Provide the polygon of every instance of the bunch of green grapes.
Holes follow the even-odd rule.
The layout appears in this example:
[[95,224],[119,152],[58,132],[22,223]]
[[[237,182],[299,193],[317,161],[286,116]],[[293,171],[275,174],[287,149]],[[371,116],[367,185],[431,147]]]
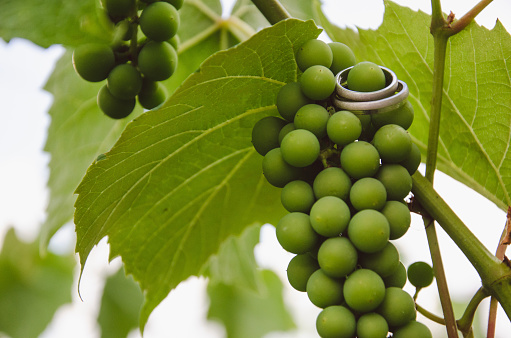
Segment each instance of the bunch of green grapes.
[[263,156],[262,171],[269,183],[281,189],[281,202],[288,213],[276,225],[277,239],[284,249],[297,255],[290,261],[287,271],[288,280],[292,287],[307,294],[311,302],[323,309],[316,320],[317,330],[321,337],[358,337],[385,338],[391,331],[395,337],[432,337],[426,326],[416,321],[416,311],[414,299],[402,289],[406,282],[406,270],[392,241],[402,237],[408,230],[411,220],[410,212],[405,200],[412,188],[411,176],[417,169],[421,160],[420,152],[407,131],[412,123],[414,114],[411,104],[406,101],[396,108],[371,115],[355,111],[335,110],[331,100],[336,84],[335,73],[352,66],[347,81],[349,90],[370,92],[382,89],[388,84],[380,66],[367,62],[356,63],[353,53],[348,47],[340,43],[327,44],[319,40],[309,40],[296,53],[297,67],[302,71],[299,81],[284,85],[277,94],[276,105],[280,116],[266,116],[253,126],[252,142],[256,151]]
[[112,44],[90,43],[79,46],[73,53],[73,64],[76,71],[83,79],[92,82],[100,82],[106,79],[106,84],[99,90],[97,101],[99,108],[108,116],[115,119],[125,118],[132,112],[136,104],[136,97],[142,107],[146,109],[153,109],[161,105],[166,99],[165,87],[158,82],[168,79],[176,70],[178,59],[177,53],[178,39],[177,33],[180,22],[179,10],[183,4],[183,0],[101,0],[104,11],[109,19],[116,28]]

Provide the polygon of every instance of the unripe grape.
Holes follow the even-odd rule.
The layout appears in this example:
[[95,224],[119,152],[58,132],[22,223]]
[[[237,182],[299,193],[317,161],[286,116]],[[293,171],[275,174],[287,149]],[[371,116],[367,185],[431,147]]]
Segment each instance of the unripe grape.
[[314,231],[311,226],[308,214],[296,212],[292,212],[281,218],[276,227],[276,235],[279,242],[284,249],[295,254],[302,254],[312,250],[319,241],[319,236]]
[[288,265],[287,272],[288,281],[293,288],[299,291],[304,292],[306,291],[307,282],[312,274],[319,269],[318,261],[314,258],[308,253],[304,254],[299,254],[292,258]]
[[412,285],[417,288],[421,288],[429,286],[432,282],[434,278],[434,274],[433,269],[428,263],[424,262],[413,262],[408,268],[408,279]]
[[376,131],[372,144],[377,149],[382,161],[389,163],[398,163],[404,160],[411,151],[412,143],[411,138],[408,132],[400,126],[393,124],[385,125]]
[[256,122],[252,130],[252,143],[255,149],[259,154],[264,156],[271,150],[279,147],[279,142],[278,138],[281,130],[286,124],[284,120],[274,116],[266,116]]
[[135,0],[102,0],[103,7],[105,8],[110,17],[116,20],[122,19],[127,17],[131,14],[135,12],[136,2]]
[[179,46],[181,42],[179,37],[176,33],[172,38],[168,40],[168,42],[177,52],[179,47]]
[[340,168],[336,167],[330,167],[321,171],[315,178],[313,184],[313,188],[316,199],[319,199],[326,196],[335,196],[347,202],[349,196],[349,192],[352,186],[351,180],[347,174]]
[[308,213],[315,201],[315,199],[312,187],[306,182],[299,180],[295,180],[285,185],[281,192],[281,201],[284,208],[290,212],[299,212]]
[[377,65],[371,62],[364,61],[357,64],[352,68],[348,74],[347,79],[347,84],[349,89],[353,91],[364,92],[370,92],[380,90],[385,88],[386,82],[385,75],[382,69]]
[[281,145],[282,156],[286,162],[295,167],[304,167],[312,164],[318,157],[320,153],[320,145],[316,136],[308,130],[301,129],[297,129],[288,133],[283,139]]
[[412,142],[411,150],[408,154],[405,159],[398,163],[407,169],[410,175],[413,175],[418,168],[421,162],[421,154],[420,150],[416,144]]
[[377,312],[384,317],[391,328],[395,328],[400,327],[415,319],[416,315],[415,303],[412,297],[405,291],[396,287],[391,287],[386,289],[383,301],[377,309]]
[[124,100],[126,99],[120,99],[112,95],[109,91],[106,85],[105,85],[99,90],[97,98],[97,103],[100,109],[108,116],[115,119],[119,119],[127,117],[133,110],[135,106],[136,102],[135,98]]
[[150,41],[140,50],[138,57],[138,67],[143,75],[150,80],[157,81],[162,81],[168,79],[175,71],[177,66],[178,58],[176,51],[168,42],[162,42]]
[[386,338],[388,334],[389,329],[388,325],[386,321],[382,316],[377,313],[372,312],[362,315],[357,321],[357,328],[356,332],[357,334],[357,338]]
[[118,65],[111,71],[107,79],[107,85],[109,90],[111,94],[121,99],[130,99],[135,98],[140,91],[142,87],[142,78],[140,73],[137,68],[130,64],[127,63]]
[[318,139],[326,136],[327,123],[330,117],[328,111],[323,107],[319,105],[315,104],[307,104],[299,109],[296,114],[294,120],[294,127],[297,129],[304,129],[309,131],[313,133]]
[[293,123],[287,123],[280,131],[278,136],[278,140],[279,144],[280,145],[284,137],[291,131],[296,129]]
[[105,80],[110,72],[115,67],[115,57],[113,51],[107,44],[88,43],[90,44],[85,44],[78,47],[74,50],[72,58],[74,68],[77,73],[84,79],[91,82],[97,82]]
[[389,237],[390,230],[388,222],[384,215],[375,210],[369,209],[361,210],[353,216],[348,226],[348,235],[351,241],[358,250],[365,253],[373,253],[382,250],[387,244]]
[[414,117],[414,111],[412,106],[409,101],[405,101],[403,105],[396,109],[376,113],[371,115],[371,120],[373,124],[376,128],[380,128],[384,125],[391,124],[396,124],[400,126],[406,130],[410,127],[413,121]]
[[392,243],[388,242],[386,246],[380,251],[373,253],[361,253],[359,256],[359,264],[364,268],[369,269],[377,273],[383,278],[390,276],[397,269],[399,265],[399,254],[397,249]]
[[283,86],[279,91],[277,95],[276,101],[276,105],[279,112],[282,117],[288,121],[292,122],[298,110],[303,106],[307,104],[312,103],[312,100],[305,96],[301,89],[300,82],[290,82]]
[[382,302],[385,296],[385,286],[383,281],[377,273],[367,269],[358,269],[348,276],[344,284],[343,292],[345,300],[349,307],[356,311],[363,313],[369,312],[375,310]]
[[149,4],[160,1],[168,3],[172,5],[177,9],[179,10],[182,7],[184,0],[139,0],[145,3]]
[[360,137],[362,130],[362,125],[359,118],[349,111],[338,111],[331,116],[328,120],[326,128],[329,139],[333,142],[341,146],[344,146],[355,141]]
[[316,65],[321,65],[328,68],[331,66],[333,58],[332,50],[330,48],[326,43],[320,40],[315,39],[311,39],[304,43],[298,50],[295,56],[298,67],[303,72],[310,67]]
[[335,88],[335,78],[333,74],[330,69],[319,65],[315,65],[317,66],[312,66],[305,70],[300,79],[300,84],[302,92],[309,98],[313,100],[323,100],[329,97],[333,92]]
[[307,283],[306,289],[308,297],[313,304],[321,308],[325,308],[334,305],[340,305],[343,300],[343,280],[330,277],[322,270],[320,269],[314,272],[310,277]]
[[381,213],[385,216],[389,223],[390,231],[389,239],[393,240],[397,239],[401,237],[406,233],[410,226],[411,222],[411,217],[409,209],[407,205],[402,202],[398,201],[387,201],[387,202],[381,211]]
[[322,270],[331,277],[338,278],[344,277],[354,271],[357,265],[358,254],[356,249],[347,237],[335,237],[327,239],[322,243],[318,252],[318,262]]
[[164,86],[163,86],[158,82],[152,81],[145,79],[143,79],[142,87],[138,95],[138,99],[141,106],[148,110],[153,109],[159,106],[165,102],[167,94]]
[[140,19],[140,27],[143,33],[150,39],[156,41],[165,41],[171,39],[177,32],[180,22],[180,17],[176,8],[167,2],[156,2],[147,6],[142,12]]
[[398,164],[383,164],[376,175],[375,178],[383,184],[386,190],[387,194],[387,200],[393,200],[400,201],[404,199],[410,192],[412,187],[412,180],[410,175],[406,169],[402,166]]
[[333,196],[325,196],[315,202],[310,211],[311,225],[316,232],[322,236],[331,237],[337,236],[346,230],[350,221],[350,211],[348,205],[340,198]]
[[386,288],[393,287],[403,288],[406,283],[407,277],[406,273],[406,269],[403,264],[402,262],[399,262],[398,266],[392,274],[388,276],[383,278]]
[[347,308],[343,306],[337,305],[328,307],[321,311],[316,320],[316,328],[319,335],[323,338],[351,338],[355,336],[356,328],[356,319],[353,313]]
[[355,65],[356,61],[355,56],[352,50],[346,45],[342,43],[338,42],[332,42],[328,44],[328,45],[332,51],[333,57],[332,66],[331,64],[330,68],[334,74],[336,74],[345,69],[354,65]]
[[415,321],[411,321],[393,332],[393,338],[411,338],[409,337],[418,338],[433,338],[432,334],[428,327],[420,322]]
[[353,178],[358,179],[365,177],[371,177],[378,171],[380,164],[380,157],[376,148],[368,142],[363,141],[359,141],[348,144],[341,152],[340,158],[341,166],[347,174]]
[[387,200],[387,193],[384,185],[378,180],[374,178],[369,177],[365,177],[358,180],[354,183],[350,191],[350,201],[352,205],[356,210],[371,209],[378,210],[382,209],[385,204]]
[[271,150],[264,156],[262,163],[263,173],[266,178],[271,185],[282,188],[288,183],[299,178],[301,171],[299,168],[294,167],[290,165],[283,159],[280,148],[276,148]]

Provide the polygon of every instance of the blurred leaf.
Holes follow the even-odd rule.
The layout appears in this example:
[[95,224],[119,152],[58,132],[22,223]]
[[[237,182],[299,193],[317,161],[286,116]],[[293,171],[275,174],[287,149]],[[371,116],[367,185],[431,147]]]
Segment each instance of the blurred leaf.
[[73,283],[73,275],[75,264],[74,255],[59,256],[49,252],[43,257],[39,256],[38,242],[28,243],[21,242],[17,237],[12,227],[6,234],[0,256],[0,332],[4,332],[14,338],[26,338],[37,337],[45,328],[49,324],[58,308],[64,304],[71,302],[71,287]]
[[48,47],[54,44],[59,44],[75,47],[86,42],[97,41],[109,41],[111,29],[102,18],[102,12],[97,8],[95,0],[75,1],[47,0],[2,0],[0,7],[0,37],[7,41],[16,37],[27,39],[42,47]]
[[317,36],[320,32],[311,21],[286,20],[276,25],[261,31],[250,39],[229,50],[217,53],[203,63],[200,72],[194,74],[176,91],[163,108],[144,114],[128,125],[122,136],[104,159],[93,164],[77,190],[79,194],[76,204],[75,220],[78,239],[76,249],[80,254],[82,268],[92,248],[104,237],[108,235],[111,248],[111,257],[121,256],[127,272],[139,282],[146,296],[141,316],[141,326],[144,326],[150,313],[181,281],[198,274],[211,255],[217,252],[224,240],[230,236],[240,234],[247,226],[277,221],[284,212],[279,202],[281,192],[267,183],[261,173],[261,157],[254,151],[250,141],[252,127],[257,120],[268,115],[276,115],[275,98],[280,86],[297,79],[297,67],[294,58],[295,50],[305,41]]
[[125,338],[131,330],[138,327],[140,310],[143,300],[143,295],[138,285],[131,276],[126,276],[123,268],[120,268],[116,273],[107,278],[104,288],[98,320],[101,330],[101,337],[108,338]]
[[[505,211],[511,203],[511,177],[509,173],[511,166],[511,88],[509,84],[511,80],[511,37],[499,21],[491,31],[474,23],[466,29],[449,40],[446,63],[438,158],[438,168],[455,179],[465,184],[490,200]],[[323,24],[332,39],[348,44],[354,51],[359,61],[369,60],[392,69],[400,79],[407,83],[410,90],[409,100],[415,108],[415,119],[410,131],[421,152],[425,154],[428,135],[433,63],[433,39],[429,31],[430,16],[422,12],[416,12],[386,0],[383,24],[376,30],[358,30],[358,34],[348,29],[342,29],[328,24],[323,17]]]
[[276,274],[269,270],[263,270],[259,272],[264,282],[265,290],[258,292],[237,286],[236,284],[227,284],[210,282],[208,286],[208,292],[210,299],[210,308],[208,314],[208,318],[217,320],[223,323],[226,329],[229,338],[235,338],[239,337],[248,338],[259,338],[270,332],[277,331],[285,331],[295,328],[294,322],[285,307],[282,294],[282,283]]

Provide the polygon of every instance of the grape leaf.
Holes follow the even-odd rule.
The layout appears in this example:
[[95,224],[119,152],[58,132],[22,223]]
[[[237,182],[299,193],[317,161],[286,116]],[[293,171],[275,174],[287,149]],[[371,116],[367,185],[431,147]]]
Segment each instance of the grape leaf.
[[39,254],[39,249],[37,241],[32,243],[23,243],[17,237],[12,227],[5,236],[0,256],[0,332],[6,333],[13,338],[23,338],[38,337],[53,318],[54,314],[61,305],[71,302],[71,290],[73,282],[73,273],[75,262],[73,255],[60,256],[49,252],[42,258]]
[[[511,80],[511,37],[498,20],[492,31],[473,23],[465,30],[451,38],[448,42],[438,157],[438,168],[455,179],[465,184],[495,203],[499,207],[505,211],[511,203],[511,177],[508,173],[511,168],[511,88],[509,84]],[[351,30],[338,28],[322,20],[324,27],[333,40],[344,42],[352,48],[359,60],[370,60],[392,69],[400,79],[408,84],[410,91],[409,100],[415,109],[415,120],[409,131],[424,155],[427,146],[433,63],[433,39],[429,31],[430,16],[422,12],[416,12],[386,0],[383,24],[376,30],[358,29],[358,34]]]
[[100,10],[96,6],[96,1],[92,0],[80,1],[38,0],[3,0],[1,4],[0,19],[0,37],[7,41],[13,38],[18,37],[27,39],[42,47],[48,47],[54,44],[59,44],[75,47],[86,42],[99,41],[109,41],[113,29],[106,21]]
[[285,213],[279,202],[279,190],[270,186],[261,175],[261,158],[250,145],[251,129],[254,123],[263,116],[276,115],[275,98],[280,87],[298,77],[294,53],[305,40],[317,37],[319,31],[311,21],[286,20],[272,27],[262,30],[250,39],[229,50],[217,53],[203,63],[199,71],[188,78],[161,109],[143,114],[128,125],[121,137],[104,160],[92,164],[76,191],[79,195],[76,204],[75,221],[78,240],[76,249],[79,253],[82,268],[91,250],[104,236],[108,236],[111,249],[111,257],[121,256],[128,274],[132,274],[139,283],[146,296],[141,315],[142,329],[152,309],[175,287],[190,276],[198,274],[202,266],[228,236],[239,234],[248,226],[257,223],[274,222]]
[[123,338],[127,337],[130,331],[138,327],[139,312],[143,301],[143,296],[139,287],[131,277],[125,275],[124,269],[120,268],[116,273],[107,278],[101,301],[101,305],[98,317],[98,322],[101,329],[101,337],[110,338]]
[[259,338],[272,331],[283,331],[293,329],[295,326],[292,319],[285,309],[282,297],[282,283],[276,274],[269,270],[263,270],[259,272],[264,282],[265,292],[258,292],[235,285],[220,283],[208,283],[208,294],[210,298],[210,307],[207,318],[217,320],[223,323],[226,329],[228,338],[242,337],[247,338]]

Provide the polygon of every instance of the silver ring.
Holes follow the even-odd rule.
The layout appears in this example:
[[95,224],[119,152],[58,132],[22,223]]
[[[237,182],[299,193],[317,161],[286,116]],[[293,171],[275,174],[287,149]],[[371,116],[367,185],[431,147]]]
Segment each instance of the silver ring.
[[393,95],[378,100],[368,101],[356,101],[346,100],[346,98],[335,96],[333,100],[336,107],[340,109],[354,111],[370,111],[365,114],[377,113],[377,110],[385,108],[388,110],[398,108],[407,97],[409,93],[408,87],[406,83],[400,80],[397,80],[397,88],[393,91]]
[[398,87],[398,81],[397,77],[394,72],[387,68],[382,66],[379,66],[384,73],[386,80],[387,86],[381,90],[370,92],[359,92],[350,90],[342,85],[346,83],[348,75],[353,66],[351,66],[343,70],[336,75],[336,93],[342,98],[348,99],[354,101],[373,101],[385,98],[395,93]]

